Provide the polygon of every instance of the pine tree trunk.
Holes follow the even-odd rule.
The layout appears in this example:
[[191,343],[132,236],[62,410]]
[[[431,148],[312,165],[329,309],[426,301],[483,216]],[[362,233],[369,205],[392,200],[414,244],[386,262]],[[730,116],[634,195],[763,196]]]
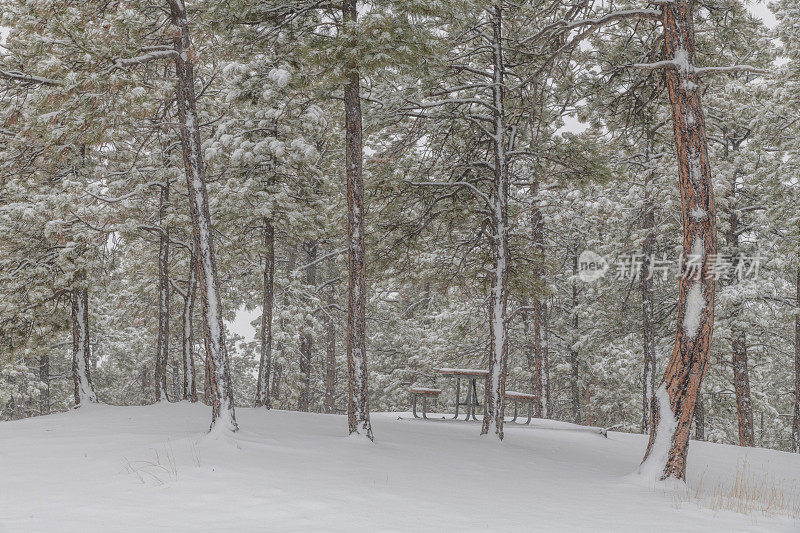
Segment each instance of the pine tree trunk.
[[573,265],[571,304],[571,323],[572,329],[571,342],[569,350],[569,358],[571,371],[570,378],[570,392],[572,417],[575,424],[581,424],[580,383],[580,377],[579,354],[576,345],[578,334],[579,321],[578,316],[578,291],[576,278],[578,274],[578,258],[577,249],[573,249],[572,253]]
[[642,468],[664,479],[669,478],[685,479],[685,464],[696,400],[707,368],[713,329],[715,285],[709,274],[710,263],[716,255],[715,211],[710,167],[707,148],[705,121],[697,75],[694,71],[695,53],[692,2],[688,0],[677,0],[662,6],[666,57],[675,61],[677,68],[667,69],[666,80],[671,108],[682,200],[683,250],[684,257],[694,257],[701,268],[697,271],[687,270],[680,280],[675,347],[668,363],[663,383],[654,396],[650,428],[650,437]]
[[750,392],[746,337],[745,332],[735,325],[732,329],[732,359],[734,386],[736,401],[740,446],[751,447],[755,446],[752,406]]
[[182,317],[182,338],[183,382],[183,400],[189,399],[192,403],[197,401],[197,383],[193,349],[194,341],[193,318],[193,313],[197,282],[196,281],[196,258],[194,248],[190,252],[190,263],[188,275],[188,284],[184,298],[184,305]]
[[275,265],[274,246],[274,229],[269,219],[264,219],[264,245],[265,261],[263,275],[261,328],[260,333],[260,345],[261,349],[255,406],[270,408],[270,392],[269,383],[272,364],[272,319],[274,304],[274,269]]
[[[736,400],[739,440],[740,446],[751,447],[755,446],[752,406],[750,390],[746,332],[738,322],[742,311],[742,306],[740,302],[734,301],[730,315],[733,377],[733,382]],[[736,171],[731,176],[731,186],[729,208],[729,226],[725,236],[731,258],[739,257],[740,253],[739,217],[736,207]],[[728,145],[726,139],[725,150],[725,155],[728,156]]]
[[[543,290],[544,282],[543,278],[544,248],[544,222],[540,205],[534,205],[532,216],[532,237],[535,257],[533,272],[536,284],[532,307],[534,315],[533,335],[534,337],[533,354],[532,392],[536,397],[534,404],[534,417],[539,418],[543,416],[545,402],[544,401],[543,355],[542,308],[544,304],[539,293]],[[534,181],[530,191],[533,201],[538,203],[539,189],[538,181]]]
[[212,406],[214,401],[214,392],[212,388],[211,367],[210,359],[210,355],[207,349],[205,353],[204,364],[204,403],[209,406]]
[[[286,345],[282,342],[278,342],[276,348],[278,355],[273,365],[273,371],[272,384],[270,388],[270,401],[271,405],[278,405],[281,398],[281,389],[283,381],[283,363],[286,359]],[[292,244],[289,248],[286,270],[287,288],[283,292],[282,304],[285,309],[289,304],[289,293],[288,286],[291,282],[292,275],[296,266],[296,246]],[[281,317],[280,322],[280,331],[285,333],[286,329],[285,319]]]
[[[363,432],[370,440],[374,440],[369,414],[368,389],[368,377],[365,340],[366,272],[364,234],[365,229],[362,166],[363,160],[362,121],[360,101],[360,78],[357,64],[352,59],[346,66],[347,83],[344,90],[346,141],[346,166],[348,201],[348,232],[349,266],[347,352],[349,387],[348,404],[348,425],[350,434]],[[357,20],[357,0],[342,0],[344,25],[355,24]]]
[[504,113],[504,71],[502,41],[502,10],[499,4],[495,4],[491,11],[493,74],[492,94],[493,98],[493,135],[492,144],[494,163],[494,183],[491,197],[492,249],[494,260],[490,298],[490,338],[489,371],[486,387],[484,416],[481,434],[488,434],[492,426],[498,438],[503,440],[504,400],[507,370],[508,341],[506,316],[507,312],[509,247],[508,240],[508,221],[507,208],[509,184],[506,150],[507,135]]
[[72,289],[72,318],[73,350],[72,369],[74,385],[74,398],[76,407],[89,403],[99,403],[92,384],[90,372],[90,346],[88,300],[88,290],[85,285],[87,275],[83,272],[76,275],[76,281],[79,286]]
[[798,266],[796,280],[796,304],[795,327],[794,368],[795,391],[794,398],[794,412],[792,434],[792,450],[796,453],[800,453],[800,268]]
[[[326,322],[326,367],[325,390],[324,413],[335,413],[336,380],[336,323],[332,316],[333,310],[336,304],[336,293],[333,285],[330,286],[327,297],[328,316]],[[333,278],[336,274],[333,260],[330,260],[330,277]]]
[[180,376],[180,362],[174,357],[171,362],[172,372],[172,390],[173,398],[177,401],[182,395],[182,390]]
[[281,388],[283,376],[283,365],[279,361],[275,361],[272,376],[272,381],[270,389],[270,405],[276,405],[281,399]]
[[[643,394],[642,399],[643,412],[642,423],[642,433],[649,432],[650,411],[655,385],[655,372],[656,368],[654,323],[653,310],[653,286],[652,273],[650,269],[654,248],[654,228],[655,224],[654,213],[654,207],[650,189],[651,185],[652,173],[648,173],[645,178],[642,223],[642,227],[645,232],[642,251],[644,260],[643,261],[640,282],[642,306],[643,359],[642,390]],[[650,149],[653,144],[648,144],[648,161],[650,158]]]
[[540,304],[540,312],[541,318],[540,322],[541,342],[542,370],[542,388],[544,399],[542,416],[545,418],[550,418],[553,412],[551,399],[549,375],[549,332],[548,309],[548,304],[547,300],[543,300]]
[[161,187],[158,215],[159,225],[161,229],[159,240],[158,271],[159,314],[158,321],[157,352],[155,359],[155,394],[156,402],[168,400],[167,391],[167,377],[169,330],[169,276],[168,272],[169,252],[169,230],[163,227],[167,207],[169,200],[169,185]]
[[698,393],[697,398],[695,410],[695,440],[705,440],[705,416],[704,403],[703,399],[702,394]]
[[209,374],[212,397],[212,429],[217,427],[234,432],[238,429],[235,417],[234,402],[227,351],[212,233],[212,226],[207,191],[204,161],[201,152],[200,124],[196,108],[196,97],[194,85],[194,68],[188,20],[183,0],[169,0],[172,24],[179,30],[174,37],[174,45],[178,53],[175,61],[177,78],[176,89],[181,130],[181,141],[190,200],[190,211],[192,219],[194,245],[197,252],[197,265],[203,317],[204,339],[209,356],[210,370]]
[[39,409],[40,415],[45,415],[50,414],[51,405],[50,404],[50,362],[48,354],[43,354],[39,356],[39,379],[44,385],[44,389],[41,390],[39,401]]
[[[301,384],[302,388],[298,403],[298,410],[302,412],[309,411],[311,400],[311,379],[313,340],[312,332],[313,324],[307,319],[304,325],[305,330],[301,338],[300,349],[300,359],[299,364],[302,382]],[[307,263],[312,265],[305,268],[305,283],[308,289],[316,286],[316,265],[312,264],[316,259],[317,255],[317,243],[306,243],[304,247],[306,251],[306,257]],[[308,304],[308,300],[304,303]]]

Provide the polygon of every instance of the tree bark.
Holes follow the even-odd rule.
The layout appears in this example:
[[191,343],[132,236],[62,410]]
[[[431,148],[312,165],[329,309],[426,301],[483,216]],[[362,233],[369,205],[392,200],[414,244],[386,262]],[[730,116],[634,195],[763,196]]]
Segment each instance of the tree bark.
[[76,407],[89,403],[99,403],[91,381],[90,368],[90,346],[88,304],[88,290],[86,286],[86,275],[84,271],[76,275],[76,285],[72,291],[72,318],[73,350],[72,369],[74,385],[74,398]]
[[274,269],[275,265],[274,246],[274,229],[269,219],[264,219],[264,246],[265,260],[263,274],[262,307],[260,338],[260,345],[261,349],[255,406],[270,408],[270,392],[269,383],[272,364],[272,320],[274,304]]
[[172,390],[173,398],[178,399],[182,397],[182,392],[180,370],[180,362],[175,358],[171,361],[172,373]]
[[553,412],[551,399],[549,375],[549,331],[548,308],[548,304],[547,300],[543,300],[540,304],[540,312],[541,318],[540,322],[541,342],[542,370],[542,389],[544,397],[543,410],[542,414],[544,418],[550,418]]
[[[301,391],[298,403],[298,410],[302,412],[309,411],[311,400],[311,378],[313,342],[313,338],[312,331],[313,325],[310,320],[306,320],[304,326],[305,330],[301,338],[300,349],[300,358],[299,365],[301,376]],[[305,282],[308,291],[312,287],[316,287],[316,265],[312,263],[316,260],[317,254],[317,243],[306,243],[304,246],[306,253],[306,258],[308,266],[305,269]],[[308,304],[308,299],[307,297],[305,303]]]
[[188,284],[184,298],[184,305],[182,317],[182,340],[183,380],[183,399],[187,399],[193,402],[197,402],[197,384],[193,345],[194,345],[193,312],[196,293],[196,258],[194,248],[190,252],[190,263],[188,277]]
[[[326,365],[325,388],[324,413],[335,413],[336,378],[337,376],[336,369],[336,324],[332,315],[336,302],[336,291],[332,283],[328,291],[327,300],[328,314],[326,322]],[[332,279],[336,274],[333,260],[331,260],[329,271]]]
[[[534,205],[532,216],[532,237],[535,256],[533,274],[537,285],[532,303],[534,317],[533,332],[534,339],[533,350],[532,393],[537,396],[534,405],[534,417],[541,418],[545,412],[543,366],[543,352],[546,348],[543,345],[542,316],[544,303],[541,298],[540,292],[544,283],[543,276],[544,248],[544,222],[540,205]],[[538,203],[539,189],[539,182],[535,180],[530,190],[533,201]]]
[[490,298],[490,338],[489,371],[486,387],[484,415],[481,434],[488,434],[492,426],[498,438],[503,440],[504,403],[507,369],[508,338],[507,333],[508,266],[509,260],[508,225],[507,207],[509,186],[506,149],[507,135],[504,113],[504,63],[502,43],[502,7],[496,3],[490,10],[492,60],[493,132],[492,145],[494,164],[493,188],[491,197],[492,245],[494,260]]
[[[270,389],[270,403],[275,404],[281,400],[281,388],[283,380],[283,363],[286,359],[286,345],[282,342],[278,342],[276,347],[279,357],[274,361],[273,370],[272,385]],[[283,295],[282,304],[285,309],[289,304],[289,293],[288,286],[291,282],[292,275],[296,266],[296,246],[292,244],[289,248],[288,258],[286,268],[287,289],[283,290]],[[280,331],[286,332],[286,325],[284,317],[280,318]]]
[[796,278],[796,305],[795,326],[794,375],[795,386],[794,403],[794,412],[792,434],[792,450],[796,453],[800,453],[800,267],[798,267]]
[[201,151],[200,123],[196,108],[196,97],[194,85],[194,68],[188,20],[183,0],[168,0],[171,14],[171,22],[179,31],[175,32],[174,45],[178,53],[175,60],[177,77],[176,89],[181,133],[181,141],[189,194],[194,243],[197,254],[197,265],[203,317],[204,339],[211,368],[209,374],[212,397],[212,429],[217,427],[231,431],[237,431],[234,402],[226,344],[215,256],[204,163]]
[[[655,372],[656,368],[654,323],[653,308],[653,282],[650,268],[654,250],[654,229],[655,223],[653,202],[650,191],[653,172],[649,172],[645,177],[642,222],[642,227],[645,232],[645,236],[642,247],[643,261],[640,282],[642,305],[643,361],[642,388],[642,400],[643,412],[641,429],[643,434],[649,432],[650,412],[655,386]],[[649,162],[652,146],[652,138],[648,138],[648,160]]]
[[704,403],[703,399],[702,394],[698,394],[697,399],[695,411],[695,440],[705,440],[705,416]]
[[[364,235],[365,228],[362,166],[363,162],[362,119],[360,100],[360,78],[356,60],[350,59],[346,66],[347,81],[344,91],[346,142],[346,166],[348,201],[348,237],[349,265],[347,351],[349,388],[348,401],[348,425],[350,434],[363,432],[370,440],[374,440],[369,414],[368,387],[368,375],[365,342],[366,274]],[[356,25],[358,15],[357,0],[342,0],[343,20],[345,25]],[[356,39],[355,30],[349,27],[350,39]]]
[[39,379],[46,387],[41,391],[39,399],[40,415],[45,415],[50,414],[51,405],[50,404],[50,362],[48,354],[43,354],[39,356]]
[[578,316],[578,291],[576,278],[578,274],[578,258],[577,249],[573,249],[573,271],[571,291],[571,313],[572,339],[569,350],[570,365],[571,369],[570,389],[572,417],[575,424],[581,424],[580,383],[580,377],[579,354],[576,345],[578,334],[579,321]]
[[736,401],[740,446],[755,447],[752,406],[750,392],[746,337],[745,332],[735,325],[732,329],[732,359],[734,386]]
[[713,329],[715,286],[713,279],[709,279],[709,269],[717,249],[714,202],[710,166],[708,157],[705,122],[697,76],[694,70],[695,54],[692,2],[688,0],[677,0],[662,6],[666,57],[675,61],[677,68],[667,69],[666,78],[672,116],[682,202],[683,246],[684,257],[694,256],[699,269],[686,269],[680,281],[675,346],[667,367],[663,383],[654,396],[650,428],[650,438],[642,467],[664,479],[671,477],[684,480],[690,429],[698,394],[707,368]]
[[[750,390],[746,332],[739,323],[742,307],[741,302],[735,301],[732,306],[730,319],[731,327],[731,337],[733,380],[736,402],[739,439],[740,446],[751,447],[755,446],[752,406]],[[740,255],[740,234],[739,229],[740,223],[736,201],[736,189],[737,173],[733,172],[730,185],[729,224],[726,239],[731,257],[736,258]],[[727,138],[725,144],[725,156],[729,151]]]
[[169,275],[168,271],[169,253],[169,230],[163,226],[169,199],[169,185],[161,186],[158,214],[159,227],[161,228],[159,235],[158,274],[158,284],[159,304],[157,346],[155,361],[155,394],[156,402],[168,400],[167,391],[167,374],[169,339]]

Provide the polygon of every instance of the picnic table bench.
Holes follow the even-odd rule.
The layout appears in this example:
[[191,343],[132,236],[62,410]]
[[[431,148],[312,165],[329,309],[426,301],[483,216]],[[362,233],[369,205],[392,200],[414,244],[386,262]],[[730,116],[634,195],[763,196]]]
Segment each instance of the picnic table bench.
[[416,418],[420,418],[417,414],[417,400],[418,396],[422,396],[423,401],[422,416],[423,419],[427,419],[427,402],[429,397],[437,397],[442,393],[441,389],[418,387],[412,387],[410,390],[413,397],[413,416]]
[[515,422],[518,416],[518,402],[527,402],[528,406],[527,419],[525,424],[530,424],[533,410],[533,402],[538,400],[537,395],[514,391],[505,391],[504,397],[507,400],[513,401],[514,405],[514,413],[511,422]]

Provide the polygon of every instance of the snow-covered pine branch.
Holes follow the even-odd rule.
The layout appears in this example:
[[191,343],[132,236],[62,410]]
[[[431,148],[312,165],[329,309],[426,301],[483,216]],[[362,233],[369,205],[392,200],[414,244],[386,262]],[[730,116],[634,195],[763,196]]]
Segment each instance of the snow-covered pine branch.
[[582,28],[596,28],[612,22],[631,19],[658,20],[661,18],[662,14],[661,10],[653,9],[630,9],[613,11],[597,17],[572,20],[562,19],[547,26],[535,34],[520,41],[520,44],[526,44],[537,40],[546,35],[551,35],[555,33],[567,33],[575,29]]
[[27,85],[59,86],[63,84],[61,81],[49,78],[29,74],[19,71],[0,70],[0,77],[7,79],[11,81],[21,83]]
[[418,182],[406,181],[409,185],[418,186],[447,187],[467,187],[478,197],[482,200],[490,207],[493,205],[488,196],[482,192],[474,185],[468,182],[461,181],[455,182]]

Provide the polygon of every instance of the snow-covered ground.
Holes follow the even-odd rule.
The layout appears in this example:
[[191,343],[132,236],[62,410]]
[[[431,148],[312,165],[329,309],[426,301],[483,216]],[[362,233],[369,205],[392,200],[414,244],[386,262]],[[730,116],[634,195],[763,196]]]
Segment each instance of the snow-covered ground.
[[213,439],[204,435],[209,421],[208,407],[183,403],[140,407],[91,407],[74,412],[0,424],[0,531],[97,532],[124,531],[496,531],[755,532],[800,531],[800,519],[758,510],[745,514],[734,512],[737,502],[724,500],[743,464],[775,496],[798,502],[800,455],[695,442],[690,447],[688,488],[675,491],[649,486],[630,474],[636,469],[645,445],[644,436],[610,433],[608,439],[585,431],[572,431],[569,424],[537,421],[541,428],[508,425],[505,442],[479,437],[476,423],[408,420],[408,414],[373,414],[376,444],[343,436],[347,425],[344,417],[247,409],[237,409],[241,430],[233,439]]

